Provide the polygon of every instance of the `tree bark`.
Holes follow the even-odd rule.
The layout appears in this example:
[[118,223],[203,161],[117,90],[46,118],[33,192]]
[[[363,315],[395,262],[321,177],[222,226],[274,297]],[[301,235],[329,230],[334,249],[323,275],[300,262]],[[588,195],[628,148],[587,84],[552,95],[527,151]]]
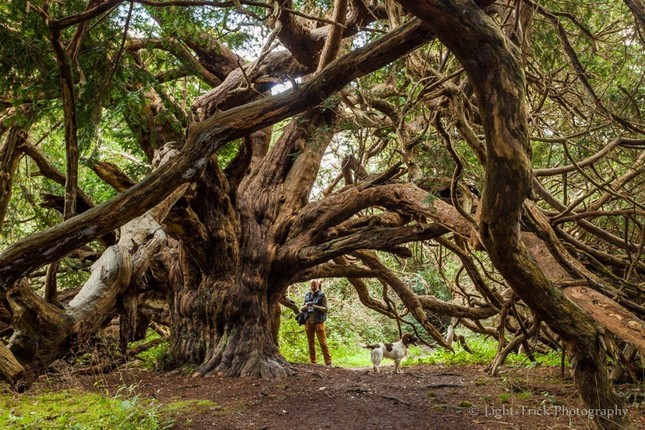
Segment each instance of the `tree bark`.
[[2,228],[7,209],[11,198],[14,175],[17,168],[22,152],[21,147],[27,139],[27,133],[23,130],[15,127],[10,130],[4,145],[0,146],[0,229]]
[[0,377],[6,380],[19,392],[24,391],[22,387],[22,379],[24,378],[25,370],[23,366],[18,361],[10,350],[0,341]]

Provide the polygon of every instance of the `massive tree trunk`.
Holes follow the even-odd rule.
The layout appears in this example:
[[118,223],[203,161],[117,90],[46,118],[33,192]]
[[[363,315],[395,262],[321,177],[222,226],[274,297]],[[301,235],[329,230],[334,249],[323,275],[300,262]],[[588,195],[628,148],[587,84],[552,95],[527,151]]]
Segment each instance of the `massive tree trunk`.
[[[607,410],[622,409],[622,401],[613,390],[606,365],[604,334],[602,328],[553,285],[520,240],[520,220],[524,201],[530,195],[532,175],[524,90],[525,80],[516,49],[486,14],[469,0],[433,1],[397,0],[411,12],[423,19],[437,31],[438,38],[459,58],[475,87],[486,136],[487,157],[485,186],[480,219],[480,235],[492,262],[513,289],[566,343],[573,356],[572,362],[575,379],[583,399],[592,409]],[[607,417],[595,414],[594,420],[601,429],[622,429],[624,416]]]
[[[270,152],[261,160],[254,160],[252,153],[245,156],[252,172],[237,188],[231,188],[231,184],[212,159],[195,189],[196,198],[187,205],[175,208],[171,225],[181,240],[180,269],[182,278],[174,295],[173,344],[172,352],[177,363],[200,365],[199,374],[206,375],[216,373],[231,376],[251,376],[270,377],[283,376],[289,372],[289,365],[280,354],[273,338],[273,313],[291,278],[296,271],[292,268],[272,274],[277,251],[297,213],[306,203],[322,156],[332,135],[329,131],[336,117],[332,109],[316,108],[292,121]],[[265,135],[264,141],[256,144],[250,151],[266,152],[270,135]]]
[[176,207],[170,217],[172,231],[181,239],[179,278],[175,283],[172,307],[173,331],[172,359],[178,364],[199,366],[199,372],[204,375],[216,373],[231,376],[248,376],[273,377],[286,375],[288,363],[282,359],[272,338],[270,310],[277,303],[269,303],[267,293],[267,281],[272,259],[268,254],[269,241],[248,207],[249,202],[242,196],[236,199],[236,208],[231,197],[236,191],[229,188],[228,181],[212,160],[195,190],[198,197],[190,201],[188,205]]

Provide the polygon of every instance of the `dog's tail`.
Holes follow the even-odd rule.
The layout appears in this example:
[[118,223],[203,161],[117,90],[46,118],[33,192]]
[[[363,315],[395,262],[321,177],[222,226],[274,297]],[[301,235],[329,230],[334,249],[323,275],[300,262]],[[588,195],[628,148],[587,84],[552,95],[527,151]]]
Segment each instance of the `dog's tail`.
[[379,348],[380,346],[380,344],[367,344],[362,347],[364,348],[373,350]]

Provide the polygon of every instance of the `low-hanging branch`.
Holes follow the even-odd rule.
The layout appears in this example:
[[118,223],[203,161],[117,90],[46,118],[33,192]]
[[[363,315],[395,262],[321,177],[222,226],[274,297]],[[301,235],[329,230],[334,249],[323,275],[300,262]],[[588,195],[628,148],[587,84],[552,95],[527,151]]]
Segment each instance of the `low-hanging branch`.
[[335,257],[346,254],[359,249],[387,249],[393,246],[405,243],[422,240],[428,240],[447,233],[449,230],[438,224],[413,224],[413,225],[391,228],[387,227],[379,228],[372,228],[340,238],[331,240],[323,244],[302,248],[298,253],[298,261],[305,265],[317,264]]
[[395,292],[405,306],[414,317],[423,327],[430,336],[440,345],[452,351],[452,347],[445,340],[437,328],[433,326],[428,319],[424,309],[418,298],[405,283],[398,278],[394,273],[381,263],[376,254],[370,251],[359,251],[352,254],[369,267],[381,271],[377,278],[385,285],[389,285]]

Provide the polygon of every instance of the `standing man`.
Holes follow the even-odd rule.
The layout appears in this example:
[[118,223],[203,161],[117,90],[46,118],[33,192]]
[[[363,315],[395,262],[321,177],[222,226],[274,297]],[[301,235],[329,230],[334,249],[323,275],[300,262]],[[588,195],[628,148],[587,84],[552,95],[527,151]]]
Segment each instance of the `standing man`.
[[315,336],[317,336],[323,355],[326,366],[331,366],[331,357],[326,340],[325,327],[325,322],[328,310],[327,305],[327,300],[324,294],[321,290],[321,280],[315,279],[310,282],[311,290],[305,294],[305,303],[300,311],[307,312],[305,327],[307,336],[310,360],[314,365],[316,362],[316,357]]

